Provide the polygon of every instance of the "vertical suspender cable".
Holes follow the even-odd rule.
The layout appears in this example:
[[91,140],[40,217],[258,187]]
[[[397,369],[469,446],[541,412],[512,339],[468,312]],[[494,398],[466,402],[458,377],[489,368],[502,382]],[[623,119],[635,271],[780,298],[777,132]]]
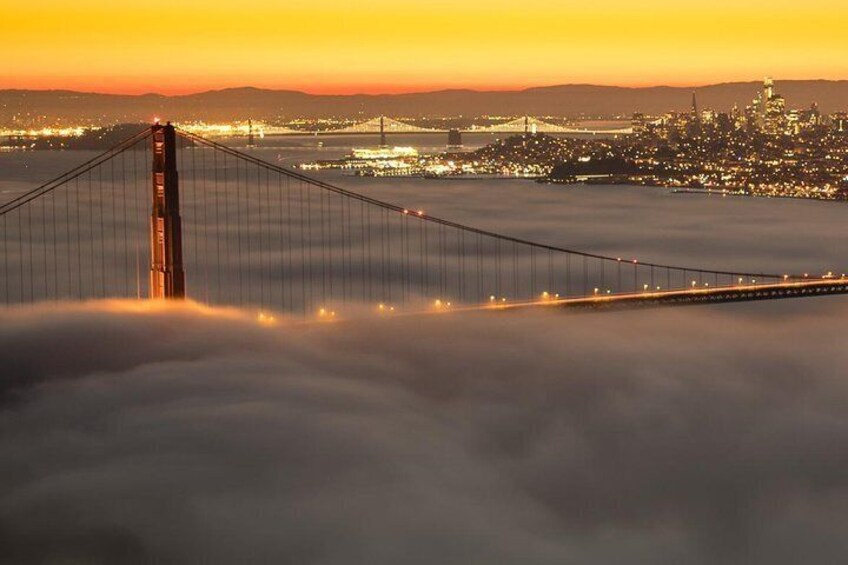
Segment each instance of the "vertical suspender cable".
[[[109,159],[110,167],[110,198],[112,206],[111,213],[109,220],[112,225],[112,250],[113,254],[111,263],[114,270],[111,274],[110,278],[117,277],[118,271],[118,248],[117,225],[116,221],[117,215],[117,191],[114,166],[115,158],[113,157]],[[118,281],[114,280],[110,280],[109,284],[113,294],[117,294]]]
[[[128,234],[127,194],[126,177],[126,160],[125,155],[126,151],[121,153],[121,183],[122,205],[123,239],[124,237],[124,278],[125,282],[124,293],[126,297],[130,297],[130,260]],[[132,150],[131,146],[128,150]]]
[[347,286],[348,282],[347,271],[347,248],[348,244],[347,233],[347,221],[345,211],[345,196],[339,193],[339,198],[341,217],[342,247],[342,263],[341,267],[342,273],[342,300],[343,304],[347,304]]
[[100,244],[101,258],[100,256],[101,276],[101,296],[104,297],[107,295],[106,286],[106,257],[105,253],[106,241],[104,230],[104,208],[105,206],[103,184],[103,172],[102,167],[97,166],[98,176],[99,218],[100,223],[99,228]]
[[354,285],[353,280],[353,268],[352,264],[353,260],[353,234],[351,210],[351,199],[348,197],[344,197],[343,201],[345,206],[347,217],[347,250],[348,256],[347,263],[348,295],[349,299],[353,302]]
[[283,226],[285,222],[287,234],[290,226],[289,220],[291,216],[284,211],[284,206],[290,206],[288,184],[288,177],[286,177],[287,188],[284,199],[282,187],[282,176],[277,172],[277,191],[279,202],[278,239],[280,246],[279,275],[280,273],[280,311],[287,311],[287,296],[286,292],[288,286],[285,279],[288,273],[290,277],[290,265],[287,274],[286,267],[290,261],[290,247],[289,249],[290,238],[283,235]]
[[306,249],[305,234],[304,211],[304,193],[303,182],[299,181],[299,194],[300,198],[299,207],[300,222],[299,220],[300,230],[301,266],[301,303],[304,319],[306,316],[307,311],[306,306],[306,282],[307,278],[306,267]]
[[265,308],[264,275],[264,247],[263,238],[264,229],[263,212],[265,207],[263,203],[262,169],[256,166],[256,177],[258,193],[258,197],[257,201],[258,205],[259,248],[259,264],[260,304],[261,308]]
[[236,189],[235,193],[236,213],[237,226],[236,227],[236,234],[237,246],[236,259],[237,271],[239,304],[244,305],[243,290],[243,279],[242,274],[243,268],[241,262],[241,252],[242,248],[241,239],[241,206],[240,183],[240,169],[238,159],[235,159],[235,181]]
[[221,250],[220,240],[221,232],[219,199],[221,198],[220,191],[217,151],[212,151],[213,185],[214,195],[213,204],[215,223],[214,235],[215,237],[215,275],[216,279],[214,293],[215,301],[220,302],[222,294],[221,281],[221,269],[220,265],[221,259]]
[[247,267],[246,271],[247,275],[247,305],[253,305],[253,283],[252,260],[252,221],[251,207],[252,201],[250,193],[250,184],[248,164],[247,161],[243,161],[244,165],[245,225],[246,255]]
[[29,257],[29,284],[30,290],[29,297],[31,303],[35,300],[34,293],[34,268],[33,270],[34,258],[32,228],[32,203],[28,203],[26,206],[27,218],[27,238],[26,238]]
[[[54,191],[51,195],[52,236],[53,258],[54,299],[58,299],[60,296],[59,288],[58,261],[58,243],[57,232],[56,209],[56,201],[57,195]],[[63,187],[63,191],[67,191],[67,187]]]
[[204,295],[204,302],[210,305],[209,276],[209,266],[211,259],[209,256],[209,230],[208,197],[208,172],[206,164],[206,154],[205,149],[192,142],[194,147],[195,151],[200,150],[202,163],[201,168],[201,196],[203,204],[203,251],[202,255],[203,259]]

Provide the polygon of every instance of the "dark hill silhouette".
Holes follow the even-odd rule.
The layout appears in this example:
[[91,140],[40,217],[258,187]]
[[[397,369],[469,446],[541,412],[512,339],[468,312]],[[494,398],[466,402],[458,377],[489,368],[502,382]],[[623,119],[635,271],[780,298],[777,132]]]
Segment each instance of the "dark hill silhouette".
[[[118,95],[52,90],[44,91],[0,90],[0,124],[7,126],[12,123],[41,125],[62,122],[106,124],[151,120],[155,116],[176,120],[202,119],[209,120],[255,119],[260,120],[277,120],[298,117],[369,117],[381,114],[400,117],[413,116],[553,115],[573,118],[586,117],[608,118],[629,116],[636,111],[654,114],[690,108],[692,91],[696,92],[700,107],[727,111],[735,104],[744,107],[756,94],[762,83],[753,81],[711,85],[694,88],[665,86],[634,88],[577,84],[531,88],[518,91],[447,90],[420,93],[372,95],[316,95],[290,90],[272,90],[247,87],[218,90],[186,95],[168,96],[153,93],[141,95]],[[784,95],[790,108],[802,108],[816,102],[824,113],[848,110],[848,81],[801,80],[776,81],[777,91]]]

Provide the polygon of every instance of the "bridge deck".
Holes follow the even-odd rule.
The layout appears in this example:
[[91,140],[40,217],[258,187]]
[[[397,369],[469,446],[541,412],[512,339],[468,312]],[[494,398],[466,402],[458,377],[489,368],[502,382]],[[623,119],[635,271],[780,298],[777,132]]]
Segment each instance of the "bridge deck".
[[704,287],[679,290],[603,295],[578,298],[554,299],[494,304],[489,308],[509,310],[544,307],[579,308],[595,309],[640,307],[670,305],[692,305],[808,297],[843,294],[848,294],[848,278],[839,278],[784,282],[775,284],[741,285],[718,287]]

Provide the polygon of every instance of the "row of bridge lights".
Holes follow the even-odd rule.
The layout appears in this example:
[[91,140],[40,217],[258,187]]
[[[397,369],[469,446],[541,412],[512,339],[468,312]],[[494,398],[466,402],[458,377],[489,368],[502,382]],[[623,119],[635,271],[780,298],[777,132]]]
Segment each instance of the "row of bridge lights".
[[[435,311],[445,311],[451,309],[453,305],[451,301],[447,301],[440,299],[435,299],[431,304],[431,309]],[[508,301],[508,297],[498,297],[490,294],[488,302],[490,306],[496,307],[505,305]],[[539,296],[538,301],[543,302],[561,299],[560,294],[543,291]],[[392,313],[396,311],[395,306],[380,302],[377,306],[377,311],[382,314]],[[318,312],[318,317],[322,319],[326,319],[330,320],[336,318],[336,312],[322,308]],[[600,288],[595,287],[594,290],[594,295],[598,297],[601,293]],[[643,284],[643,291],[647,292],[649,289],[649,284]],[[605,294],[612,295],[612,290],[606,288]],[[697,281],[693,280],[691,284],[693,288],[697,286]],[[662,286],[656,286],[656,291],[662,291]],[[704,287],[710,287],[709,283],[704,283]],[[738,282],[742,284],[743,280],[741,277]],[[756,279],[752,279],[752,283],[756,284]]]
[[[317,317],[322,320],[329,321],[336,319],[337,314],[335,310],[322,307],[318,310]],[[431,304],[433,311],[445,311],[451,309],[453,305],[451,301],[436,299]],[[276,321],[275,316],[259,311],[257,319],[261,325],[273,325]],[[508,301],[508,297],[498,297],[490,294],[488,304],[494,307],[504,306]],[[538,301],[543,302],[560,299],[560,294],[543,291],[539,296]],[[386,303],[378,303],[377,312],[388,314],[395,312],[397,307]],[[595,287],[592,294],[596,297],[602,295],[600,287]],[[738,286],[745,285],[745,277],[738,277]],[[821,278],[835,278],[834,273],[830,271]],[[643,292],[650,292],[650,284],[643,284]],[[698,280],[691,280],[691,288],[697,288]],[[612,295],[612,289],[605,289],[603,294]],[[782,280],[787,281],[791,277],[785,273]],[[659,285],[655,287],[655,291],[660,292],[663,288]],[[752,278],[749,284],[756,284],[758,279]],[[703,283],[704,288],[710,288],[710,283]],[[809,278],[809,273],[804,273],[803,278]],[[840,278],[845,279],[847,275],[843,273]],[[418,215],[423,215],[422,211],[417,211]],[[405,209],[403,213],[409,213]],[[637,260],[633,260],[634,265]]]
[[[453,306],[452,302],[440,299],[435,299],[431,304],[431,309],[435,311],[445,311],[451,309]],[[508,298],[503,296],[489,295],[488,305],[495,307],[503,306],[508,303]],[[554,300],[560,300],[562,296],[558,293],[552,293],[544,290],[538,297],[538,302],[546,302]],[[380,302],[377,306],[377,311],[382,314],[396,312],[395,306]],[[322,308],[318,310],[318,317],[324,319],[332,319],[336,317],[336,312]],[[596,296],[600,294],[600,289],[595,287],[594,292]],[[647,291],[649,285],[645,284],[643,289]],[[660,286],[657,286],[656,291],[662,290]],[[611,294],[611,290],[607,289],[606,294]],[[693,280],[693,286],[698,283]]]

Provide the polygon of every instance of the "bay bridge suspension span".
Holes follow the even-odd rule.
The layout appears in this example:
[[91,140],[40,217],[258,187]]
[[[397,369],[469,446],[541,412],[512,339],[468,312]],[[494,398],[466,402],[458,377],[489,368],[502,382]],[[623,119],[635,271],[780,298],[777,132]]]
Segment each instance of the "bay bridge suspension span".
[[[223,129],[219,126],[209,126],[202,124],[186,124],[182,126],[184,130],[195,134],[242,135],[248,137],[250,146],[255,136],[352,135],[372,134],[379,135],[384,146],[388,134],[448,134],[452,128],[444,129],[419,126],[385,116],[378,116],[363,121],[334,129],[314,130],[294,129],[290,127],[249,122],[236,127],[227,126]],[[632,126],[604,127],[590,127],[574,125],[561,125],[530,116],[525,116],[500,122],[483,125],[473,125],[455,130],[462,134],[502,134],[535,133],[585,135],[629,135],[634,131]]]
[[842,274],[753,273],[654,263],[569,249],[484,230],[379,200],[294,171],[173,126],[156,124],[48,182],[0,205],[0,227],[2,231],[0,304],[105,298],[191,299],[211,305],[235,306],[302,316],[308,319],[354,316],[371,310],[388,314],[539,307],[601,307],[615,305],[689,304],[771,299],[848,293],[848,279]]
[[[555,124],[530,116],[525,116],[502,122],[485,125],[474,125],[462,129],[462,133],[524,133],[599,134],[632,134],[632,127],[608,128],[593,128],[577,126],[568,126]],[[390,133],[447,133],[449,130],[417,126],[384,116],[380,116],[368,120],[338,129],[328,130],[319,133],[334,135],[349,134],[378,133],[382,135]]]

